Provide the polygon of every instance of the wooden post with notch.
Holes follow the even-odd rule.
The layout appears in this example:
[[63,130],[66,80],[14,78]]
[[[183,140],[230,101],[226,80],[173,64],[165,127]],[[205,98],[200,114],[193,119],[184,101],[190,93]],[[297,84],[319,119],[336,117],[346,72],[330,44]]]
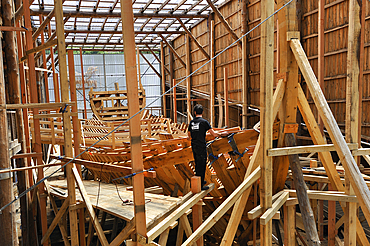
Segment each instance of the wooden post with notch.
[[[193,225],[193,229],[194,231],[201,225],[202,221],[202,201],[200,200],[197,204],[192,207]],[[201,177],[197,176],[193,176],[191,179],[191,192],[195,194],[200,192],[201,190]],[[203,246],[204,244],[203,236],[197,240],[197,246]]]
[[[160,44],[161,60],[161,90],[162,88],[161,94],[163,94],[166,90],[166,82],[165,65],[165,56],[163,44],[163,40]],[[163,110],[162,114],[165,118],[166,116],[166,96],[165,94],[162,98],[162,106]]]
[[84,110],[84,119],[87,119],[87,111],[86,98],[85,85],[84,78],[83,61],[82,51],[82,47],[80,47],[80,53],[79,51],[80,55],[81,75],[81,79],[83,94]]
[[[346,122],[345,126],[346,140],[347,143],[358,143],[360,149],[361,147],[361,120],[360,104],[363,96],[359,93],[360,67],[360,61],[359,57],[360,51],[361,27],[361,23],[360,19],[362,11],[358,1],[350,0],[349,5],[348,49],[347,56],[346,97]],[[356,245],[356,223],[355,225],[357,207],[357,203],[353,203],[347,202],[344,210],[345,214],[344,229],[344,245]],[[351,183],[348,176],[346,174],[345,181],[345,188],[346,194],[351,195],[355,194]],[[360,163],[360,158],[355,156],[355,160],[358,166]]]
[[[70,98],[69,91],[69,87],[67,71],[66,51],[65,46],[64,24],[63,19],[63,9],[62,0],[54,0],[55,8],[56,31],[58,39],[59,72],[60,76],[61,96],[62,102],[69,102]],[[72,144],[72,137],[70,112],[68,112],[68,107],[66,107],[62,113],[63,121],[64,144],[65,156],[68,157],[73,157]],[[67,181],[69,201],[70,201],[70,207],[76,204],[75,182],[72,171],[73,163],[71,163],[66,166]],[[77,210],[70,209],[69,213],[70,221],[71,242],[71,246],[75,246],[79,245],[78,229],[77,218]]]
[[228,92],[228,70],[225,66],[224,69],[224,87],[224,96],[225,118],[225,126],[230,127],[229,122],[229,115]]
[[211,20],[210,25],[210,36],[209,40],[210,44],[209,46],[210,52],[209,51],[211,61],[210,64],[209,72],[210,74],[209,78],[210,90],[210,122],[211,126],[215,126],[215,63],[215,59],[213,59],[215,51],[214,42],[215,42],[214,25],[214,20]]
[[[147,233],[146,228],[144,185],[144,174],[140,173],[143,169],[143,161],[141,141],[141,132],[140,115],[137,115],[129,121],[132,164],[132,171],[138,174],[133,177],[133,191],[135,210],[134,208],[135,217],[136,237],[137,245],[142,245],[139,241],[146,240]],[[137,74],[135,50],[135,37],[133,19],[132,1],[121,0],[121,18],[122,18],[124,53],[127,89],[128,107],[129,116],[132,116],[139,111],[138,85]]]
[[[177,122],[177,100],[176,89],[178,88],[174,87],[172,92],[173,96],[173,120],[176,124]],[[172,82],[172,86],[175,86],[176,85],[176,81],[174,78]]]
[[[265,23],[261,25],[261,45],[260,68],[260,140],[262,153],[261,156],[261,170],[260,193],[260,204],[263,209],[263,213],[272,206],[272,158],[267,155],[267,150],[272,148],[273,110],[273,105],[272,101],[273,97],[273,83],[274,79],[273,75],[274,63],[273,65],[274,55],[274,17],[270,17]],[[272,245],[272,219],[266,225],[260,224],[260,230],[261,246],[268,246]],[[261,19],[264,20],[274,12],[274,0],[265,0],[261,2]]]

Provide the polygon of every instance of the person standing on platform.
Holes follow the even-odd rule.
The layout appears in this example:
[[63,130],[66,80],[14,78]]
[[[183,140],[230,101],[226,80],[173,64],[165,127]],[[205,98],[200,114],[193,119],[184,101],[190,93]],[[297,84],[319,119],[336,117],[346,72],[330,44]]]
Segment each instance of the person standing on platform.
[[211,126],[208,121],[202,118],[203,110],[202,105],[198,104],[194,106],[194,111],[195,117],[190,122],[188,128],[188,135],[191,139],[191,143],[195,164],[195,170],[196,176],[200,176],[201,180],[202,190],[207,190],[209,186],[205,186],[206,182],[204,181],[205,175],[206,166],[207,158],[206,141],[205,139],[207,131],[209,131],[211,135],[216,138],[221,136],[221,134],[213,130]]

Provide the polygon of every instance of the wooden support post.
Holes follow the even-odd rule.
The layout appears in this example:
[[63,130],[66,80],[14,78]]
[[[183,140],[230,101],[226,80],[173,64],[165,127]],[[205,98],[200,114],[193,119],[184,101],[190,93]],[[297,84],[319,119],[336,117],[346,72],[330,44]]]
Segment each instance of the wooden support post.
[[224,67],[224,74],[223,72],[224,78],[224,94],[225,116],[225,126],[230,127],[229,122],[229,111],[228,94],[228,71],[227,67]]
[[[25,145],[25,149],[24,153],[28,153],[31,152],[30,133],[28,115],[28,111],[27,109],[23,109],[22,113],[24,129]],[[29,102],[27,101],[26,92],[26,81],[24,68],[23,66],[19,66],[20,83],[21,101],[24,102]],[[24,45],[24,41],[21,36],[20,32],[17,32],[17,43],[18,53],[20,57],[23,53],[23,49],[22,42]],[[33,222],[28,225],[29,227],[29,240],[32,241],[36,240],[35,238],[31,238],[31,236],[35,237],[36,233],[32,233],[30,232],[35,230]],[[32,184],[33,186],[32,170],[29,170],[27,177],[29,188]],[[27,165],[30,165],[30,158],[27,158]],[[31,197],[32,191],[31,191],[29,197],[28,195],[28,199]],[[16,26],[20,26],[19,20]]]
[[[260,133],[261,158],[260,202],[263,212],[272,207],[272,157],[267,157],[267,150],[271,148],[272,146],[273,112],[273,84],[274,78],[273,73],[274,65],[273,67],[274,53],[274,18],[272,17],[265,22],[265,23],[261,25],[261,45],[260,68]],[[261,246],[270,246],[272,243],[272,223],[271,219],[268,223],[260,225],[260,230]],[[270,0],[264,0],[261,4],[261,19],[265,19],[273,13],[274,9],[274,1]]]
[[[39,100],[38,97],[35,66],[35,62],[33,54],[28,55],[29,79],[31,103],[38,103]],[[46,233],[47,229],[46,199],[44,188],[44,184],[42,182],[39,187],[40,195],[40,201],[41,223],[42,231],[43,235]],[[33,147],[33,151],[38,153],[42,153],[40,123],[39,119],[34,119],[34,136],[31,138],[34,140]],[[28,0],[24,0],[23,3],[24,9],[24,13],[25,27],[28,29],[32,29],[31,23],[30,10],[30,5]],[[29,50],[33,48],[32,33],[30,32],[26,32],[26,50]],[[44,177],[44,173],[42,168],[38,169],[37,179],[40,180]],[[36,165],[42,165],[42,158],[38,156]],[[39,114],[38,109],[33,108],[33,115],[35,116]],[[48,241],[43,244],[48,246]]]
[[[61,96],[62,102],[69,102],[70,97],[67,70],[67,66],[65,44],[64,26],[63,17],[63,7],[62,0],[54,0],[55,8],[56,30],[58,41],[59,72],[60,76]],[[73,157],[72,144],[72,137],[70,113],[66,111],[62,112],[63,118],[64,145],[65,157]],[[68,196],[70,200],[70,207],[76,204],[75,184],[73,176],[72,169],[73,163],[71,163],[66,166],[67,181],[68,191]],[[69,210],[70,223],[71,245],[74,246],[80,245],[79,244],[77,214],[77,210]]]
[[[325,49],[325,37],[324,39],[325,33],[324,34],[325,29],[324,25],[325,15],[325,0],[318,0],[318,80],[321,88],[324,89],[325,65],[324,59]],[[324,124],[323,126],[322,120],[320,116],[318,116],[318,121],[321,133],[323,134],[323,130]]]
[[[71,100],[75,102],[76,102],[72,107],[72,112],[77,113],[78,113],[77,104],[76,86],[75,77],[75,71],[74,58],[73,51],[69,49],[68,53],[69,79],[71,91]],[[81,132],[80,123],[78,117],[78,115],[74,115],[73,117],[72,115],[73,131],[74,143],[74,156],[77,156],[80,152],[81,136]],[[85,235],[85,224],[84,209],[79,209],[81,210],[78,210],[79,219],[80,239],[80,246],[84,246],[86,242]],[[80,175],[82,176],[81,170],[81,166],[79,165],[78,164],[77,169]]]
[[284,245],[287,246],[296,246],[295,232],[296,224],[296,212],[295,205],[289,206],[284,205],[283,207],[284,211]]
[[[46,70],[47,69],[46,58],[46,54],[45,50],[46,49],[42,50],[42,52],[43,68],[45,69],[43,73],[44,82],[45,92],[46,99],[46,103],[50,103],[49,92],[48,74]],[[45,43],[44,39],[44,32],[41,32],[41,44],[43,45]],[[42,20],[42,16],[41,15],[39,16],[40,20]]]
[[[5,109],[1,109],[0,112],[0,124],[5,127],[0,127],[0,169],[9,169],[10,167],[9,147],[8,140],[7,113]],[[13,245],[13,231],[12,227],[14,214],[14,206],[8,206],[0,215],[0,233],[1,243],[5,245]],[[1,191],[0,200],[0,207],[4,206],[13,200],[13,190],[12,179],[10,173],[1,176],[0,182]],[[4,73],[2,72],[0,74],[0,104],[6,104],[5,85]],[[0,71],[5,71],[4,70],[3,63],[3,57],[1,53],[0,58]],[[2,39],[0,36],[0,50],[2,53]]]
[[84,110],[84,119],[87,119],[87,113],[86,98],[85,85],[84,78],[83,61],[82,51],[82,47],[80,47],[80,55],[81,71],[81,79],[83,94]]
[[[163,42],[161,42],[161,62],[161,90],[162,88],[161,94],[163,94],[166,90],[166,82],[165,65],[165,55],[164,51]],[[163,111],[162,114],[165,118],[167,114],[166,113],[167,108],[166,107],[166,96],[165,94],[162,98],[162,107]]]
[[[54,94],[55,102],[60,102],[60,98],[59,85],[58,78],[55,68],[54,51],[54,47],[51,47],[50,50],[51,62],[53,74],[53,80],[54,90]],[[49,22],[48,27],[48,31],[49,37],[51,34],[51,26]],[[54,33],[56,33],[55,31]]]
[[[192,115],[191,100],[191,77],[188,77],[186,80],[186,88],[187,106],[187,121],[189,124],[192,118],[191,113]],[[185,46],[186,52],[186,76],[189,76],[191,72],[191,48],[189,35],[186,35],[186,48]]]
[[210,64],[209,70],[210,76],[209,75],[210,95],[210,125],[213,126],[215,125],[215,62],[217,62],[213,58],[215,54],[215,48],[214,44],[215,40],[214,27],[214,20],[212,19],[210,23],[210,29],[209,34],[210,32],[209,43],[209,47],[210,51],[209,52],[211,61]]
[[[279,54],[279,71],[286,81],[286,89],[281,110],[279,111],[280,127],[280,132],[277,147],[284,147],[284,125],[287,123],[297,124],[296,118],[297,112],[297,96],[298,74],[298,66],[293,54],[289,47],[288,34],[291,33],[298,34],[297,7],[296,1],[293,1],[278,13],[279,25],[279,46],[278,50]],[[289,168],[289,160],[285,157],[275,159],[273,166],[273,193],[283,189],[286,180],[286,176]],[[287,0],[278,0],[277,7],[279,8],[288,2]]]
[[[192,209],[193,225],[193,229],[195,230],[201,225],[202,221],[202,201],[200,201],[200,202],[193,206]],[[191,192],[195,194],[200,192],[201,190],[202,185],[201,183],[201,179],[199,176],[195,176],[191,178]],[[203,246],[204,244],[203,236],[197,240],[197,245],[199,246]]]
[[[176,124],[177,122],[177,102],[176,89],[178,88],[174,87],[176,88],[173,88],[173,93],[172,91],[173,97],[173,120]],[[172,83],[173,81],[172,85],[173,87],[176,83],[176,81],[174,78],[173,80]]]
[[[6,68],[4,71],[8,80],[7,89],[9,97],[8,99],[9,103],[16,104],[21,104],[20,95],[20,91],[19,87],[20,83],[20,77],[18,72],[17,49],[15,36],[15,32],[3,32],[4,43],[3,51],[0,47],[0,51],[4,52],[4,60],[6,64]],[[26,195],[20,198],[21,219],[22,227],[21,227],[24,246],[27,246],[29,240],[29,226],[27,221],[28,211],[28,200]],[[12,23],[13,9],[14,2],[7,0],[3,0],[1,4],[2,6],[2,13],[3,27],[11,27],[15,25]],[[24,131],[24,127],[22,115],[22,109],[16,110],[17,134],[17,139],[21,146],[23,154],[27,152],[25,142]],[[27,189],[27,185],[26,172],[17,172],[17,180],[18,192],[20,193]],[[16,167],[25,167],[26,163],[24,158],[16,159]],[[21,43],[20,32],[17,32],[18,42]],[[15,245],[17,245],[17,239],[13,232],[13,234]],[[14,218],[13,223],[13,228],[16,228],[16,223]],[[3,61],[0,61],[0,67],[3,68]],[[5,166],[9,162],[3,162]],[[5,146],[1,146],[6,150]],[[6,159],[6,156],[2,157]]]
[[[171,87],[173,79],[175,79],[175,77],[174,72],[175,74],[174,67],[174,55],[170,47],[168,47],[169,57],[169,68],[170,72],[169,81],[169,87]],[[174,116],[172,114],[173,112],[173,110],[171,110],[173,106],[172,96],[170,95],[169,94],[170,102],[170,111],[169,115],[167,115],[169,118]]]
[[[337,233],[335,232],[337,231],[335,227],[336,225],[336,202],[334,201],[328,201],[328,246],[335,246],[335,237]],[[332,190],[332,188],[330,184],[329,185],[329,190]]]
[[242,100],[243,104],[242,111],[242,127],[246,129],[248,128],[248,117],[247,115],[249,111],[248,109],[249,103],[248,104],[249,87],[248,72],[249,74],[248,48],[248,43],[247,36],[246,36],[242,38]]
[[[125,57],[125,64],[126,78],[129,116],[132,116],[139,111],[138,88],[137,73],[135,53],[135,46],[132,3],[131,1],[121,0],[121,14],[124,40],[123,40]],[[138,242],[142,237],[146,238],[147,234],[146,229],[145,202],[144,189],[144,173],[139,173],[133,177],[133,184],[134,192],[133,190],[135,209],[135,224]],[[132,164],[133,172],[137,173],[143,171],[143,160],[141,142],[141,135],[140,116],[138,115],[129,121]],[[137,245],[141,245],[139,242]]]
[[[307,240],[309,241],[311,246],[317,245],[317,246],[321,245],[321,243],[316,229],[316,225],[315,220],[308,196],[305,182],[303,176],[302,170],[300,164],[299,157],[296,153],[295,155],[289,155],[289,159],[290,165],[293,175],[292,174],[295,188],[297,192],[297,197],[299,202],[300,210],[302,215],[303,223],[305,228]],[[286,146],[296,146],[295,138],[293,133],[286,133],[285,136],[285,140]]]
[[[71,100],[76,103],[73,103],[72,108],[72,112],[74,113],[78,113],[77,104],[76,83],[75,78],[75,74],[74,57],[73,52],[74,51],[70,50],[68,52],[69,80],[71,91]],[[73,115],[75,116],[72,116],[73,127],[74,147],[74,155],[77,156],[80,152],[81,136],[79,120],[77,115]],[[77,168],[81,175],[81,168],[79,165]]]
[[[346,95],[346,122],[345,126],[346,142],[358,143],[358,147],[361,148],[361,118],[360,105],[362,100],[362,96],[360,93],[360,64],[361,64],[359,55],[361,50],[361,27],[366,23],[361,23],[361,5],[364,4],[359,1],[349,0],[349,16],[348,39],[347,66]],[[356,223],[355,225],[357,207],[357,203],[346,203],[344,227],[345,245],[356,245]],[[345,190],[347,195],[354,195],[353,185],[350,181],[350,178],[346,174],[345,181]],[[332,239],[334,235],[328,234],[332,236],[327,240],[330,242],[334,241],[333,245],[336,241]],[[358,166],[360,163],[360,157],[355,157]]]

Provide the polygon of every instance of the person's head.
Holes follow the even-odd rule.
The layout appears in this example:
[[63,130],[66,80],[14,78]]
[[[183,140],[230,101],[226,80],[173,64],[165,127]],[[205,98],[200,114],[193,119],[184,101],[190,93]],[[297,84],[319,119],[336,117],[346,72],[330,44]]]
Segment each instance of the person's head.
[[202,115],[203,111],[203,106],[200,104],[196,104],[194,107],[194,111],[195,115]]

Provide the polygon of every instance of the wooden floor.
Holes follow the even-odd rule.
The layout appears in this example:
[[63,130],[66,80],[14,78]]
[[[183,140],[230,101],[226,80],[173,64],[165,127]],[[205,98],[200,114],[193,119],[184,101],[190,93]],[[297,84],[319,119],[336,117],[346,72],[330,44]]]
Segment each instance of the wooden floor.
[[[134,216],[134,207],[132,202],[124,203],[121,200],[118,195],[116,187],[114,184],[100,183],[100,193],[98,201],[97,200],[99,188],[99,182],[95,181],[83,181],[90,200],[93,206],[114,216],[122,219],[126,221],[131,221]],[[146,203],[146,216],[147,226],[153,223],[155,218],[169,209],[173,205],[182,199],[162,195],[145,193]],[[49,182],[49,183],[52,188],[52,195],[62,198],[66,197],[67,193],[67,184],[66,180],[54,180]],[[129,186],[117,184],[117,188],[122,199],[132,201],[133,199],[133,192],[125,189]],[[76,187],[77,200],[82,202],[82,199]]]

